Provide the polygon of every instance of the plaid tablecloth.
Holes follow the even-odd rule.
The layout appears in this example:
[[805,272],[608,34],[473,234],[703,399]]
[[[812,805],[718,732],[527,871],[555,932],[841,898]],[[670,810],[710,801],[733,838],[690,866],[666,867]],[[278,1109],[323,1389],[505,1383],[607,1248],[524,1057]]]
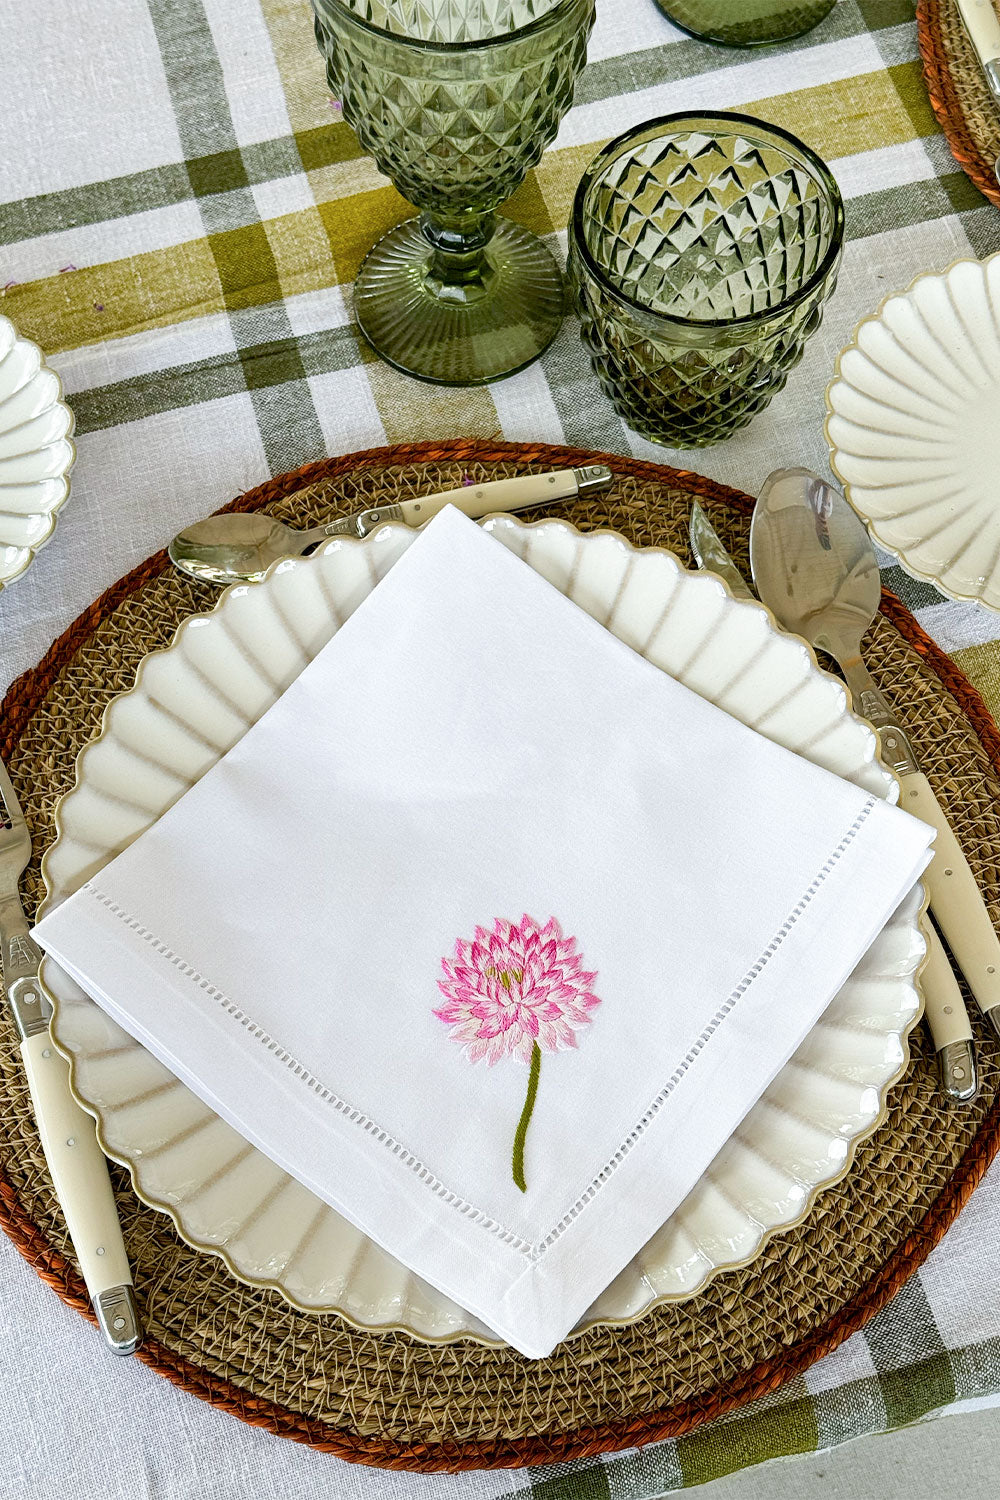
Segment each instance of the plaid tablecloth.
[[[748,430],[714,451],[669,455],[628,433],[597,389],[571,320],[544,359],[522,375],[488,389],[449,391],[419,385],[375,360],[351,324],[351,284],[366,248],[409,210],[364,155],[326,90],[304,0],[51,0],[38,6],[0,7],[0,307],[53,357],[76,413],[80,447],[72,497],[53,543],[0,599],[0,688],[39,658],[51,640],[100,590],[190,521],[268,476],[324,455],[396,440],[468,434],[570,442],[672,461],[752,492],[773,466],[798,462],[824,470],[823,393],[835,357],[861,316],[919,271],[1000,249],[1000,218],[955,166],[931,113],[921,79],[912,4],[905,0],[840,0],[822,26],[800,42],[747,54],[707,47],[678,33],[649,0],[600,0],[588,66],[556,143],[508,209],[560,247],[574,185],[597,145],[634,122],[680,108],[738,107],[792,129],[828,158],[847,200],[849,236],[839,290],[789,387]],[[928,1265],[866,1330],[769,1401],[676,1442],[598,1462],[531,1472],[427,1480],[354,1469],[250,1431],[171,1392],[141,1367],[95,1367],[83,1324],[59,1335],[79,1348],[80,1379],[58,1385],[58,1411],[33,1373],[33,1341],[13,1333],[48,1321],[48,1294],[32,1284],[0,1312],[17,1363],[0,1384],[0,1474],[21,1475],[18,1494],[239,1496],[244,1462],[260,1495],[500,1497],[526,1491],[555,1500],[644,1500],[769,1456],[824,1447],[1000,1391],[1000,1303],[994,1247],[1000,1235],[1000,1171],[994,1171]],[[946,601],[889,565],[885,577],[1000,713],[1000,617]],[[188,1441],[183,1466],[149,1460],[176,1448],[178,1400]],[[77,1454],[43,1436],[77,1420]],[[86,1400],[91,1414],[81,1427],[74,1409]]]

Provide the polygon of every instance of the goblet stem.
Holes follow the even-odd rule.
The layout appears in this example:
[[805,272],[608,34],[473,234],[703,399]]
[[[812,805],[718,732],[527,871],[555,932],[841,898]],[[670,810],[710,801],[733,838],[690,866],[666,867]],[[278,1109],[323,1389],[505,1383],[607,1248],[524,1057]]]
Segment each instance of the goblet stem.
[[496,228],[496,219],[492,213],[469,213],[457,218],[449,218],[429,212],[420,214],[420,230],[433,251],[427,271],[433,293],[442,297],[465,301],[489,291],[496,277],[486,252]]

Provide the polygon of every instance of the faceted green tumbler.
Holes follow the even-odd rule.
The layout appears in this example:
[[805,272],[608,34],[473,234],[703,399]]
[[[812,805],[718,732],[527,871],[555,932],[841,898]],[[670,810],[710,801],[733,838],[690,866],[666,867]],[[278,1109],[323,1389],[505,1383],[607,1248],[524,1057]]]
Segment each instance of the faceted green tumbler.
[[641,125],[614,140],[597,155],[577,189],[570,233],[570,268],[583,334],[595,370],[625,423],[651,440],[677,447],[702,447],[720,441],[748,423],[782,387],[822,316],[825,301],[835,287],[844,231],[844,209],[836,182],[823,161],[797,138],[778,128],[736,113],[667,116]]
[[561,271],[539,238],[493,211],[514,192],[555,134],[584,61],[596,0],[313,0],[318,44],[326,59],[328,82],[362,145],[421,214],[392,230],[370,251],[355,282],[355,314],[365,337],[385,360],[413,376],[448,385],[481,384],[513,373],[536,359],[556,334],[565,308]]

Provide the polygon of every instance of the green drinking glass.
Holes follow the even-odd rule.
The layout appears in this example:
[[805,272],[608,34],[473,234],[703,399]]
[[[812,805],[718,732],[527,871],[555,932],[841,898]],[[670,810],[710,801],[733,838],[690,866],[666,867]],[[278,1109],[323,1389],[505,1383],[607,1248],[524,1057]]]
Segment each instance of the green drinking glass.
[[736,47],[746,47],[788,40],[813,29],[832,9],[836,0],[757,0],[657,0],[660,7],[669,18],[684,30],[701,39]]
[[411,375],[445,385],[481,384],[515,372],[537,358],[555,336],[565,309],[562,277],[553,257],[536,236],[493,211],[511,195],[551,141],[571,101],[576,76],[584,64],[596,0],[313,0],[317,40],[326,59],[328,83],[363,146],[421,214],[392,230],[370,251],[355,282],[355,314],[363,333],[382,358]]
[[674,447],[701,447],[716,443],[748,423],[783,387],[836,284],[844,232],[844,210],[837,183],[823,161],[803,143],[781,129],[736,113],[674,114],[644,124],[614,140],[597,155],[577,189],[570,232],[570,273],[584,338],[600,381],[626,423],[650,440]]

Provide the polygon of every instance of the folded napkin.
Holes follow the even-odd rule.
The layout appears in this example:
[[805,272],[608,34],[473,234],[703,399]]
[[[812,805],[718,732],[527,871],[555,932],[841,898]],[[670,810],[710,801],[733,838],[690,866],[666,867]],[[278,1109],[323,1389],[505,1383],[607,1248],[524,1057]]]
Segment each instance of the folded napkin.
[[676,1207],[822,1012],[926,864],[930,830],[910,816],[769,742],[651,666],[487,533],[452,509],[432,522],[290,688],[236,746],[143,836],[38,925],[34,935],[100,1004],[243,1135],[407,1265],[530,1356],[545,1356]]

